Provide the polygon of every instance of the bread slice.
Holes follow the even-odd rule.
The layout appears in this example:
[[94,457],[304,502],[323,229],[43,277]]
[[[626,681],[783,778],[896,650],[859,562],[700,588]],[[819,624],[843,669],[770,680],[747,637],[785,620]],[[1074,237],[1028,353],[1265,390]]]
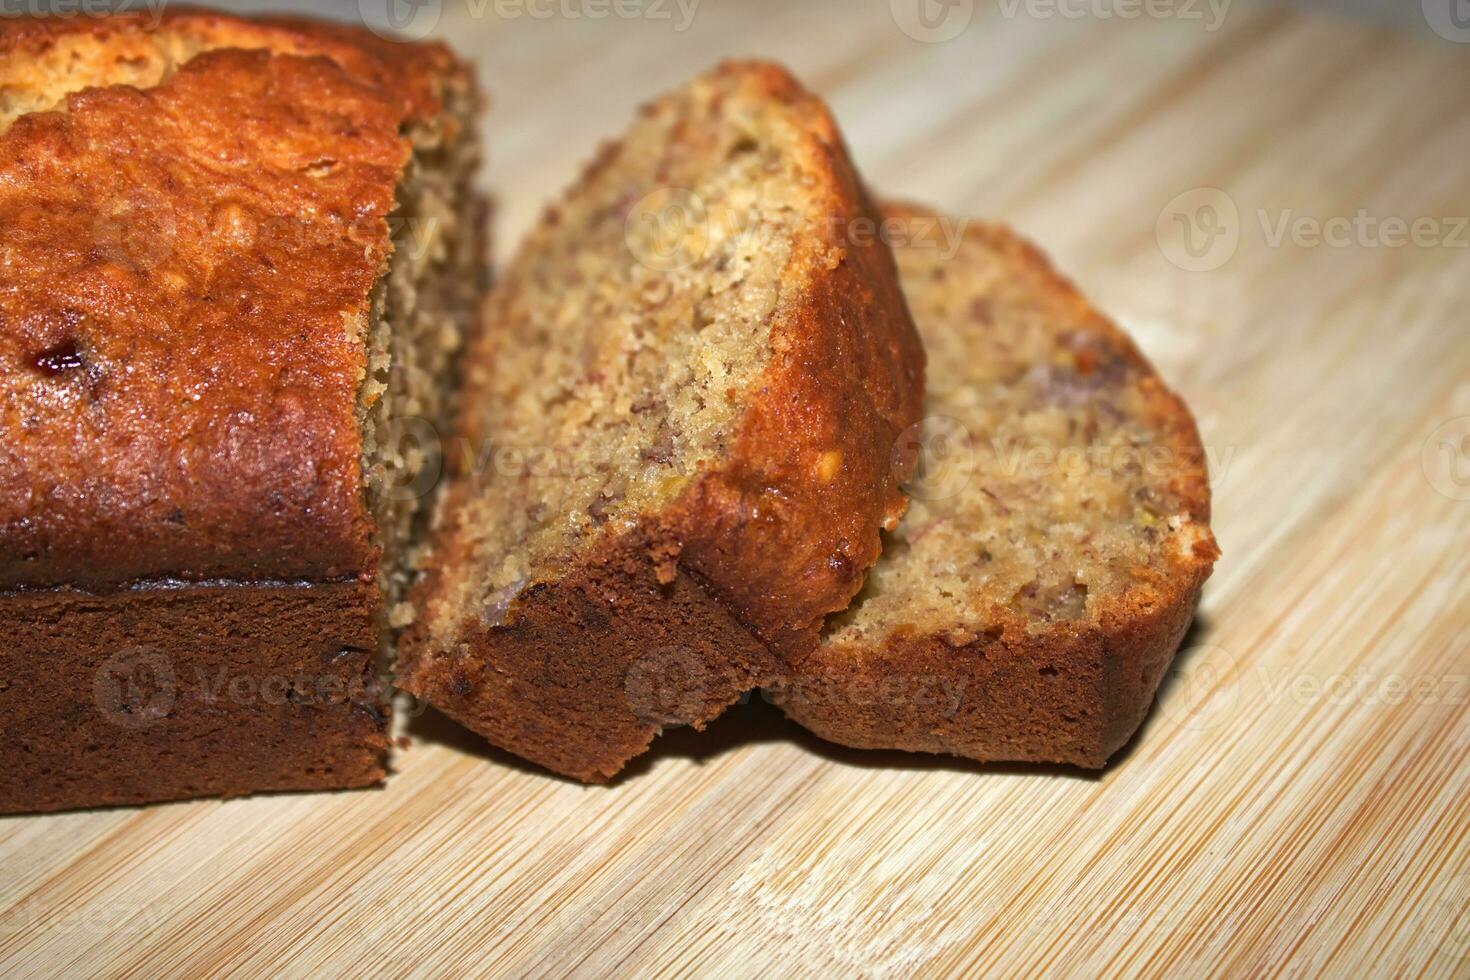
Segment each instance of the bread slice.
[[438,472],[428,448],[451,408],[450,368],[478,309],[484,207],[475,192],[477,98],[470,69],[441,44],[392,44],[362,29],[290,18],[246,19],[173,7],[161,14],[7,19],[0,31],[0,632],[0,813],[371,784],[384,778],[389,745],[381,662],[392,604],[410,577],[413,539]]
[[741,694],[775,676],[780,655],[813,646],[826,615],[847,605],[880,552],[879,529],[894,526],[906,505],[898,486],[908,467],[889,458],[898,436],[920,418],[923,357],[888,248],[871,235],[876,220],[828,110],[780,68],[763,63],[728,63],[644,108],[623,139],[605,148],[580,180],[530,234],[487,307],[486,335],[474,351],[458,435],[464,474],[452,491],[416,600],[419,618],[402,643],[399,684],[500,746],[578,780],[606,781],[667,725],[702,725]]
[[771,692],[790,717],[824,738],[850,746],[948,753],[977,759],[1055,762],[1099,768],[1137,729],[1191,619],[1198,594],[1219,553],[1208,525],[1210,500],[1204,455],[1189,409],[1164,384],[1122,331],[1096,312],[1036,249],[1003,228],[971,224],[954,255],[945,246],[938,215],[897,204],[886,211],[907,244],[896,250],[904,287],[928,352],[930,366],[919,475],[910,486],[914,502],[854,605],[831,621],[821,644]]

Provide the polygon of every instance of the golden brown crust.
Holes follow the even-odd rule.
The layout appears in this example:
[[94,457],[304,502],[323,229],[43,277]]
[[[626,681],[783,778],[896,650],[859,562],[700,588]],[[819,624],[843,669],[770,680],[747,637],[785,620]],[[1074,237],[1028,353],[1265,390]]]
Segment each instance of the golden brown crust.
[[[1107,598],[1083,620],[1054,623],[1039,631],[1020,614],[998,605],[987,616],[990,628],[972,642],[956,642],[948,635],[899,630],[878,646],[824,642],[773,687],[772,694],[790,717],[824,738],[855,747],[950,753],[986,761],[1058,762],[1100,768],[1136,731],[1186,629],[1218,551],[1207,530],[1210,502],[1204,452],[1189,408],[1164,384],[1120,328],[1096,312],[1036,248],[1000,226],[970,225],[965,232],[1003,255],[1002,261],[1038,276],[1044,289],[1074,305],[1079,328],[1104,336],[1142,372],[1149,425],[1177,465],[1169,487],[1203,533],[1188,551],[1147,570],[1127,592]],[[902,220],[937,216],[910,205],[888,205],[886,215]]]
[[[771,326],[774,357],[756,387],[724,461],[696,476],[673,504],[644,518],[634,530],[588,549],[559,581],[541,586],[507,624],[465,623],[459,649],[435,650],[425,617],[405,638],[399,683],[501,745],[566,775],[594,781],[610,778],[667,723],[703,724],[746,691],[775,675],[780,656],[796,654],[815,643],[824,615],[847,606],[879,552],[879,530],[901,516],[908,461],[891,459],[899,434],[919,420],[924,359],[886,244],[852,237],[853,225],[875,217],[828,111],[781,68],[763,63],[728,63],[718,70],[752,78],[769,97],[796,106],[808,123],[807,157],[801,162],[830,220],[799,246],[783,278],[783,301]],[[626,690],[643,654],[670,646],[694,649],[701,694],[664,722],[642,717]],[[434,601],[462,559],[463,547],[451,530],[437,545],[430,574],[417,592],[420,609]],[[588,598],[603,611],[591,628],[575,615]],[[483,680],[457,684],[467,673]]]
[[157,26],[144,16],[8,20],[0,37],[0,60],[12,71],[39,70],[67,42],[90,71],[101,61],[141,57],[135,47],[173,31],[202,50],[148,88],[90,87],[68,93],[63,111],[22,115],[0,138],[0,396],[0,501],[0,587],[76,585],[95,589],[139,578],[331,579],[375,573],[377,557],[363,497],[355,407],[366,356],[361,330],[392,247],[387,219],[410,149],[401,130],[407,120],[439,112],[438,89],[463,73],[439,47],[393,46],[363,32],[299,21],[249,22],[202,12],[170,11]]
[[831,220],[824,236],[805,239],[791,263],[793,280],[785,288],[800,300],[781,309],[771,331],[775,357],[758,387],[760,400],[747,412],[724,467],[704,475],[662,519],[684,544],[680,562],[708,580],[758,633],[782,650],[810,647],[827,614],[847,607],[881,550],[879,529],[897,523],[907,504],[899,486],[912,462],[892,458],[899,435],[921,417],[924,354],[906,305],[891,252],[881,243],[858,245],[853,229],[876,215],[829,112],[782,69],[768,64],[730,63],[723,71],[753,71],[768,87],[772,97],[801,104],[810,121],[815,159],[806,161]]
[[[114,73],[118,62],[157,57],[160,46],[190,55],[213,49],[262,50],[276,54],[328,58],[352,78],[377,90],[379,96],[396,104],[400,117],[425,122],[441,113],[444,86],[464,84],[469,70],[443,43],[402,44],[351,26],[301,17],[272,16],[244,19],[204,8],[171,5],[158,14],[143,11],[123,12],[105,17],[75,16],[7,18],[0,25],[0,88],[35,85],[37,68],[45,65],[45,58],[65,46],[67,79],[59,84],[74,92],[89,79]],[[46,85],[58,84],[58,79],[46,79]]]

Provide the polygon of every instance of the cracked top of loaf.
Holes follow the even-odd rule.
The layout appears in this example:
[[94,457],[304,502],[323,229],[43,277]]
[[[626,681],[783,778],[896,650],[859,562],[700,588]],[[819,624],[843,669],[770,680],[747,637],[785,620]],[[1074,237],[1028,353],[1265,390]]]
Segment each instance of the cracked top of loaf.
[[358,396],[365,375],[371,294],[393,251],[388,217],[411,150],[407,129],[445,130],[456,125],[442,107],[447,86],[469,86],[468,73],[441,44],[399,45],[350,27],[288,19],[247,20],[177,8],[167,13],[0,21],[0,424],[0,589],[70,585],[91,589],[146,579],[320,580],[375,575],[378,548],[363,488]]

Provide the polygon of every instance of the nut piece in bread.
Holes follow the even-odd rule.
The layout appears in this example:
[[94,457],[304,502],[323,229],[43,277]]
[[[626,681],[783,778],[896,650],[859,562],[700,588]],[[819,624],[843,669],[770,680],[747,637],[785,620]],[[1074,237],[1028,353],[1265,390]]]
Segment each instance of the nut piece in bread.
[[1204,454],[1193,418],[1119,328],[1093,310],[1036,249],[1003,228],[971,224],[956,255],[941,247],[936,214],[894,205],[887,214],[907,232],[897,253],[903,284],[930,358],[919,474],[909,486],[913,502],[854,606],[832,619],[821,643],[771,690],[788,715],[823,738],[854,747],[948,753],[980,760],[1049,762],[1101,768],[1137,729],[1193,615],[1196,599],[1219,553],[1208,524],[1210,499]]
[[851,232],[875,225],[874,215],[829,111],[781,68],[766,63],[729,63],[653,103],[534,229],[489,302],[483,340],[473,352],[459,434],[470,456],[450,497],[400,659],[400,685],[499,745],[560,773],[588,781],[607,781],[668,725],[703,725],[746,691],[775,676],[781,659],[814,645],[825,616],[847,605],[878,555],[880,529],[894,526],[904,509],[905,462],[891,457],[896,438],[920,417],[923,357],[887,245]]

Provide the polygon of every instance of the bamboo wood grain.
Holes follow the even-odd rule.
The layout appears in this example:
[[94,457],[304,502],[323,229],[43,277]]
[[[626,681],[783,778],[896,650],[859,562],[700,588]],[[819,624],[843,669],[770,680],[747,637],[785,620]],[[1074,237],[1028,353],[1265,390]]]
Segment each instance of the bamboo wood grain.
[[[387,789],[0,820],[0,975],[686,975],[812,975],[1325,973],[1470,976],[1470,500],[1425,465],[1453,420],[1470,414],[1470,231],[1453,238],[1453,218],[1470,213],[1470,44],[1236,3],[1216,32],[1186,19],[1013,18],[985,3],[961,38],[925,45],[899,31],[885,2],[703,2],[686,32],[672,21],[474,16],[496,6],[448,4],[439,32],[479,60],[496,104],[488,128],[502,253],[636,103],[728,54],[762,54],[785,61],[832,102],[873,185],[959,214],[1005,219],[1040,242],[1098,303],[1117,317],[1195,407],[1214,467],[1217,534],[1225,551],[1177,669],[1128,755],[1099,777],[838,749],[804,735],[757,698],[701,735],[671,732],[632,777],[607,790],[547,778],[433,720],[417,721]],[[1186,272],[1158,219],[1180,193],[1214,187],[1238,210],[1239,247],[1216,269]],[[1359,234],[1343,246],[1271,240],[1280,217],[1320,222],[1358,214],[1434,221],[1445,241],[1393,248]]]

